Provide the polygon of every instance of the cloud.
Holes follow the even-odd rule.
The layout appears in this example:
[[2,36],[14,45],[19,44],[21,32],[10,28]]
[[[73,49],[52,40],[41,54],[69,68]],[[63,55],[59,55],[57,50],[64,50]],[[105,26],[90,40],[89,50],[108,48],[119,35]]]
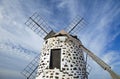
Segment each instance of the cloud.
[[[40,53],[40,50],[42,43],[43,40],[28,28],[26,28],[25,24],[24,26],[24,22],[28,19],[25,18],[28,17],[27,14],[31,15],[32,13],[28,12],[28,14],[24,9],[23,11],[23,6],[21,2],[19,1],[13,1],[5,0],[7,1],[2,0],[0,4],[1,4],[0,7],[0,61],[3,63],[0,63],[0,79],[2,76],[2,79],[10,79],[8,78],[15,79],[23,79],[22,75],[20,75],[20,73],[25,67],[37,54],[34,53]],[[31,11],[31,9],[29,7],[27,10]],[[29,2],[28,3],[29,5]]]
[[120,26],[118,26],[114,31],[116,32],[113,34],[110,42],[115,40],[120,34],[119,28]]
[[[114,68],[118,68],[119,64],[119,57],[114,57],[112,56],[116,56],[116,51],[112,50],[110,51],[108,50],[108,46],[112,44],[119,35],[120,33],[116,28],[118,29],[120,24],[119,25],[120,4],[118,2],[111,0],[107,1],[98,1],[94,0],[91,2],[92,1],[82,0],[58,0],[56,1],[52,0],[51,2],[43,1],[26,1],[22,0],[20,1],[16,1],[2,0],[0,4],[0,37],[0,42],[7,41],[9,40],[12,41],[12,46],[18,47],[20,50],[22,47],[22,50],[26,49],[31,51],[32,50],[40,51],[40,49],[42,46],[43,39],[42,39],[33,32],[28,28],[24,25],[24,23],[31,14],[37,11],[39,11],[41,15],[42,16],[47,20],[50,25],[54,30],[56,29],[57,31],[63,28],[64,28],[64,24],[68,24],[75,16],[80,15],[84,17],[88,24],[85,28],[86,29],[81,30],[79,34],[77,34],[84,45],[92,51],[99,57],[105,61],[107,63],[114,69]],[[91,73],[90,78],[91,79],[104,75],[105,77],[105,79],[110,79],[110,78],[107,72],[103,72],[105,71],[98,65],[94,63],[90,66],[93,66],[94,67]],[[9,46],[3,45],[8,48],[9,48],[13,51],[14,50],[10,48],[11,46],[7,45]],[[23,46],[19,48],[19,44]],[[5,48],[4,52],[7,52]],[[51,26],[55,24],[55,26]],[[19,50],[15,51],[18,52],[18,51]],[[118,52],[117,55],[119,55]],[[102,78],[100,77],[99,77],[100,79]],[[107,50],[107,54],[106,52]],[[96,73],[97,71],[97,75]]]
[[25,57],[24,58],[28,60],[33,59],[38,53],[39,55],[39,51],[37,51],[28,46],[25,46],[25,44],[23,45],[11,42],[12,41],[4,41],[6,42],[3,41],[1,42],[0,43],[0,47],[1,51],[4,51],[5,53],[8,52],[14,56],[15,54],[15,56],[18,55],[17,57],[21,58]]
[[120,61],[119,57],[120,59],[120,53],[113,51],[108,51],[108,53],[104,54],[103,59],[104,61],[110,65],[112,65],[114,68],[114,64],[117,63],[119,64],[115,64],[117,65],[120,65],[120,63],[118,63]]
[[[114,26],[113,28],[112,23],[116,23],[115,21],[120,13],[120,8],[119,10],[120,5],[118,3],[116,6],[116,3],[112,1],[107,1],[103,3],[102,1],[95,1],[95,2],[93,1],[92,5],[90,4],[91,2],[88,1],[88,4],[89,5],[82,5],[85,3],[83,2],[87,3],[86,1],[81,0],[79,1],[71,1],[67,2],[67,1],[68,0],[64,1],[59,5],[61,7],[59,8],[67,7],[68,9],[70,13],[70,15],[75,16],[78,14],[80,14],[86,18],[87,18],[88,23],[89,23],[85,29],[84,31],[80,32],[80,35],[79,35],[83,44],[84,45],[91,50],[99,57],[105,61],[107,63],[114,69],[114,67],[118,67],[114,65],[112,65],[116,62],[114,60],[120,61],[119,58],[120,57],[113,58],[111,57],[116,56],[114,49],[112,53],[110,52],[109,52],[106,54],[108,44],[109,46],[111,42],[112,43],[115,38],[119,35],[119,31],[117,31],[113,34],[111,36],[111,31],[112,31],[118,26]],[[92,75],[90,75],[90,79],[92,79],[96,77],[98,77],[94,75],[94,73],[95,75],[97,71],[99,76],[101,75],[101,76],[105,74],[106,74],[106,75],[105,79],[110,79],[110,77],[106,77],[109,76],[108,74],[107,76],[106,72],[101,69],[98,65],[93,64],[91,65],[95,67],[94,68],[95,72],[92,73]],[[80,4],[79,9],[77,6],[79,5],[75,5],[76,3],[76,2]],[[98,72],[101,72],[101,70],[104,73],[102,74]],[[89,11],[90,8],[90,13],[88,13]],[[119,64],[117,61],[116,64],[117,62],[119,66]],[[66,6],[70,6],[68,7]],[[110,62],[111,64],[109,64]],[[97,70],[96,72],[96,68]],[[111,58],[113,59],[110,59]]]
[[28,63],[29,60],[30,62],[32,58],[31,56],[31,59],[28,60],[27,57],[24,56],[24,57],[20,54],[25,54],[23,53],[19,53],[14,50],[11,51],[9,50],[0,49],[0,63],[1,61],[0,66],[0,78],[5,79],[11,79],[9,78],[14,79],[20,79],[18,78],[23,79],[21,73],[20,75],[21,70],[25,69],[24,68]]
[[0,78],[3,79],[23,79],[23,78],[19,72],[18,74],[19,71],[12,70],[6,69],[0,69]]
[[63,8],[67,10],[69,14],[70,19],[74,19],[72,18],[75,17],[77,15],[77,11],[76,13],[78,7],[77,3],[79,2],[76,0],[77,1],[69,0],[62,0],[57,7],[60,9],[61,8]]

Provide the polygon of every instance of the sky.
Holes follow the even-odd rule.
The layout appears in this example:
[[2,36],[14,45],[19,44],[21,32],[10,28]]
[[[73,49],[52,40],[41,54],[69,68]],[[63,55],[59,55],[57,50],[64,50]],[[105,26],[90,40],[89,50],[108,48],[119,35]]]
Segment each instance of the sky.
[[[86,22],[86,23],[85,27],[76,33],[76,34],[82,42],[83,45],[93,52],[110,66],[116,73],[120,75],[120,21],[120,0],[0,0],[0,79],[25,79],[23,75],[20,73],[33,58],[40,53],[44,39],[39,36],[31,30],[24,24],[27,20],[34,12],[38,12],[40,16],[45,19],[45,20],[55,32],[58,32],[63,29],[69,26],[72,21],[76,16],[80,16],[83,17]],[[88,56],[88,62],[90,66],[91,70],[89,75],[89,79],[111,79],[111,78],[108,72],[104,70],[97,64]]]

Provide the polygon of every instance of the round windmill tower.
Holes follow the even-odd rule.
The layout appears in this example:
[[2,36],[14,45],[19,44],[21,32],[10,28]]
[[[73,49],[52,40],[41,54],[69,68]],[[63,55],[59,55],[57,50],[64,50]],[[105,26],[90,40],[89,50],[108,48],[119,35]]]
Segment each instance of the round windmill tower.
[[36,79],[85,79],[86,75],[86,70],[85,66],[86,67],[84,59],[83,53],[81,49],[79,47],[81,44],[80,40],[76,37],[70,35],[64,31],[59,31],[61,32],[57,33],[45,40],[42,50],[42,55],[41,53],[40,61],[39,65]]
[[[81,42],[76,36],[72,35],[73,33],[78,34],[75,32],[80,30],[82,25],[83,27],[85,23],[85,22],[83,19],[78,17],[74,19],[74,20],[70,25],[69,27],[65,29],[66,31],[63,30],[57,33],[54,32],[45,22],[41,17],[39,17],[40,15],[36,13],[34,13],[27,21],[25,24],[36,33],[41,37],[44,38],[44,42],[42,50],[40,54],[36,57],[30,63],[22,72],[23,75],[28,79],[88,79],[88,75],[87,68],[86,63],[87,65],[87,59],[84,58],[83,50],[88,56],[89,56],[98,64],[105,70],[109,72],[112,78],[113,79],[120,79],[120,76],[117,75],[111,68],[111,67],[98,57],[92,52],[90,50],[83,46]],[[79,25],[80,27],[78,27]]]

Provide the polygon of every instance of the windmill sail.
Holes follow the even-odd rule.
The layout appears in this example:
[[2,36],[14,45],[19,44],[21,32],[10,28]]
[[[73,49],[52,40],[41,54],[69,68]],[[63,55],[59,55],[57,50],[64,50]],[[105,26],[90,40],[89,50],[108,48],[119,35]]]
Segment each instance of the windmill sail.
[[28,79],[35,79],[37,73],[37,69],[39,65],[38,65],[40,58],[40,54],[36,56],[26,67],[21,73]]
[[71,34],[77,34],[77,32],[79,32],[86,24],[85,20],[81,17],[77,16],[67,28],[65,28],[65,32],[66,31]]
[[36,33],[41,37],[44,38],[49,35],[49,33],[53,32],[51,33],[54,34],[53,30],[52,29],[42,18],[38,13],[35,13],[30,17],[29,18],[25,23],[26,25]]

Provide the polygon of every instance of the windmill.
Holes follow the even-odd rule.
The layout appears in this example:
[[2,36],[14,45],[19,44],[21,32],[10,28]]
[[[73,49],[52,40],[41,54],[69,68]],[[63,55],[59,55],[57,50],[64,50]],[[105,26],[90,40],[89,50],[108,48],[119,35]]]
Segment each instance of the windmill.
[[99,58],[93,53],[85,47],[84,47],[78,37],[73,35],[77,35],[77,33],[76,33],[79,28],[82,29],[82,28],[85,24],[85,22],[83,18],[79,17],[75,18],[71,24],[65,29],[60,31],[61,32],[56,32],[49,26],[47,24],[40,16],[39,14],[35,13],[27,20],[27,21],[25,24],[36,33],[45,40],[44,41],[43,47],[41,53],[36,57],[30,63],[22,72],[23,75],[28,79],[88,79],[88,75],[89,73],[87,69],[88,66],[87,61],[84,57],[84,53],[85,53],[89,56],[105,70],[109,72],[112,78],[113,79],[120,79],[120,77],[113,71],[112,70],[109,65],[108,65],[103,61]]

